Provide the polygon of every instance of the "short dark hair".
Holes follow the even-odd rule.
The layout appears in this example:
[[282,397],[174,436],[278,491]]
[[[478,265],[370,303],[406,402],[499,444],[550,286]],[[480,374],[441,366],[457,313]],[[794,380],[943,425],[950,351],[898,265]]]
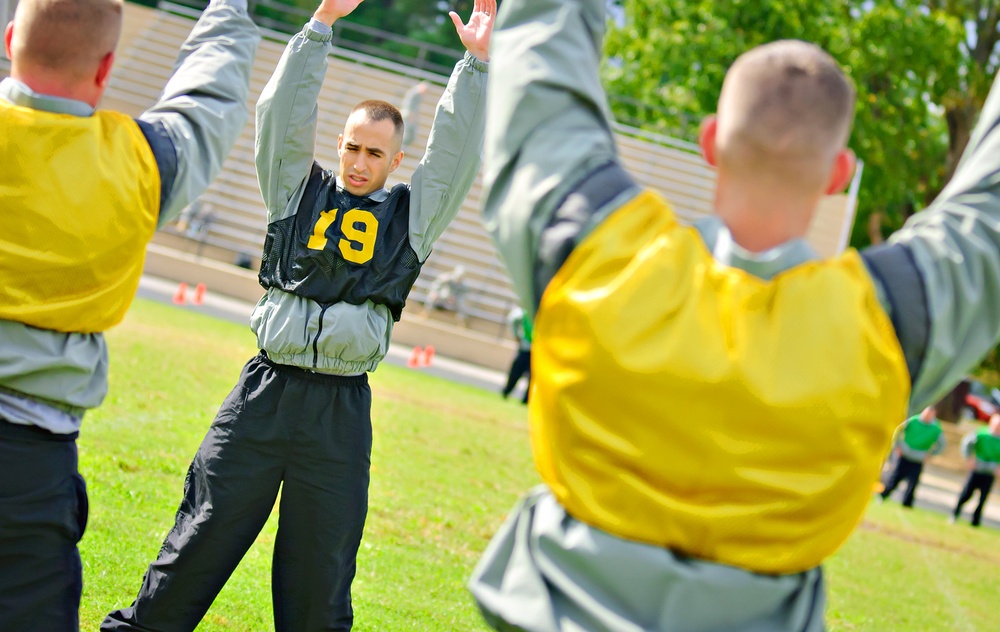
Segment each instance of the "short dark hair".
[[12,52],[15,61],[49,71],[55,71],[67,76],[87,77],[106,54],[114,51],[121,32],[123,17],[123,0],[20,0],[14,17],[16,48]]
[[389,120],[394,124],[396,138],[402,139],[404,130],[404,122],[400,110],[393,105],[385,101],[379,100],[366,100],[359,103],[352,109],[351,114],[360,111],[364,111],[367,117],[372,121],[376,122],[385,120]]

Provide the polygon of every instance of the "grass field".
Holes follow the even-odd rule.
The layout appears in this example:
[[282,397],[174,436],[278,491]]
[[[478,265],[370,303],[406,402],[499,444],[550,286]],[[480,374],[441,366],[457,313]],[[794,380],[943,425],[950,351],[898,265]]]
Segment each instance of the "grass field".
[[[482,549],[519,494],[538,481],[529,454],[525,410],[520,404],[501,401],[497,394],[438,380],[407,369],[384,366],[372,375],[374,442],[371,505],[354,588],[356,631],[460,631],[485,629],[463,585]],[[248,328],[138,300],[124,324],[111,332],[111,392],[103,407],[87,417],[80,440],[81,470],[89,484],[91,503],[90,523],[81,547],[86,581],[80,620],[83,630],[95,630],[106,611],[130,603],[174,516],[188,464],[222,400],[235,383],[241,366],[256,352]],[[916,631],[992,631],[1000,627],[1000,532],[945,525],[945,516],[920,510],[906,512],[889,503],[871,507],[863,525],[826,567],[829,590],[829,630]],[[274,515],[198,630],[255,632],[271,630],[270,559],[276,524]]]

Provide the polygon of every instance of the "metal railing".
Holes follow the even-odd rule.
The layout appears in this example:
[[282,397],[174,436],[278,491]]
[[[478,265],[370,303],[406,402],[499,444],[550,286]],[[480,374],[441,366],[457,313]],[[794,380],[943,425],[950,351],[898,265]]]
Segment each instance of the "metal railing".
[[[461,58],[462,51],[410,38],[372,27],[351,22],[349,18],[336,21],[333,28],[333,46],[348,48],[354,51],[406,65],[416,69],[442,75],[449,75],[457,59]],[[286,34],[296,33],[311,17],[314,11],[275,0],[248,0],[248,8],[256,23],[262,28]],[[200,10],[207,6],[208,0],[169,0],[162,8],[170,10],[170,5],[177,5]],[[141,4],[157,4],[153,2],[139,0]]]
[[[351,22],[349,17],[335,22],[333,29],[333,45],[428,72],[446,76],[450,74],[456,60],[462,56],[462,51],[410,38],[372,27]],[[266,29],[286,34],[297,32],[312,16],[313,11],[276,0],[248,0],[248,8],[258,25]],[[669,120],[668,110],[648,104],[629,96],[610,93],[608,98],[619,122],[630,128],[648,127],[648,121]],[[209,4],[207,0],[168,0],[163,9],[170,10],[170,5],[178,5],[200,10]],[[660,129],[661,134],[652,134],[666,138],[673,133],[680,137],[684,132],[680,129]],[[157,6],[157,0],[131,0],[149,6]]]

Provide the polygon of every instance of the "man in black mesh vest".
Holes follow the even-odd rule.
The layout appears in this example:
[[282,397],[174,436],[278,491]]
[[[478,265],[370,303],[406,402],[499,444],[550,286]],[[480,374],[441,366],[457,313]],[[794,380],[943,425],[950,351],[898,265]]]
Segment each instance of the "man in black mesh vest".
[[386,355],[393,325],[433,243],[457,213],[478,172],[483,143],[488,46],[497,5],[493,0],[477,0],[468,25],[451,14],[468,52],[456,66],[435,115],[427,149],[409,185],[383,186],[402,159],[403,122],[399,110],[384,101],[364,101],[353,110],[338,141],[339,171],[326,170],[313,161],[318,100],[331,50],[332,24],[355,9],[362,0],[323,0],[310,22],[289,43],[257,106],[256,162],[260,187],[269,216],[260,281],[267,290],[250,319],[262,352],[245,366],[237,386],[225,401],[191,465],[177,519],[132,606],[109,614],[101,630],[193,630],[265,523],[281,487],[280,519],[275,545],[272,581],[276,632],[352,629],[351,587],[366,514],[372,432],[370,418],[371,396],[366,376]]

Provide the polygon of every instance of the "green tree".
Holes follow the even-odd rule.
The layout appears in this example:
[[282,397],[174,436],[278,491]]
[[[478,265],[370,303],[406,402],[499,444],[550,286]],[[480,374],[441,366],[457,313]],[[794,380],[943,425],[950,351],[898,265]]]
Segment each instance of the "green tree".
[[971,130],[982,107],[998,68],[998,46],[1000,35],[1000,2],[976,0],[928,0],[926,4],[929,10],[942,12],[955,18],[965,25],[967,35],[960,43],[963,63],[959,89],[947,95],[942,103],[949,132],[948,175],[952,173],[969,139]]
[[890,227],[898,227],[909,214],[923,207],[948,176],[949,129],[944,116],[946,99],[962,92],[964,25],[945,10],[914,1],[828,0],[733,0],[725,3],[708,0],[622,0],[616,4],[625,11],[619,24],[610,28],[606,49],[611,61],[605,65],[605,78],[611,94],[626,94],[651,107],[639,108],[633,100],[612,99],[615,114],[647,128],[694,140],[701,117],[713,112],[725,72],[738,55],[754,46],[777,39],[794,38],[815,42],[830,52],[852,78],[858,90],[858,107],[851,145],[865,162],[858,216],[852,241],[856,246],[868,243],[868,217],[873,215]]

